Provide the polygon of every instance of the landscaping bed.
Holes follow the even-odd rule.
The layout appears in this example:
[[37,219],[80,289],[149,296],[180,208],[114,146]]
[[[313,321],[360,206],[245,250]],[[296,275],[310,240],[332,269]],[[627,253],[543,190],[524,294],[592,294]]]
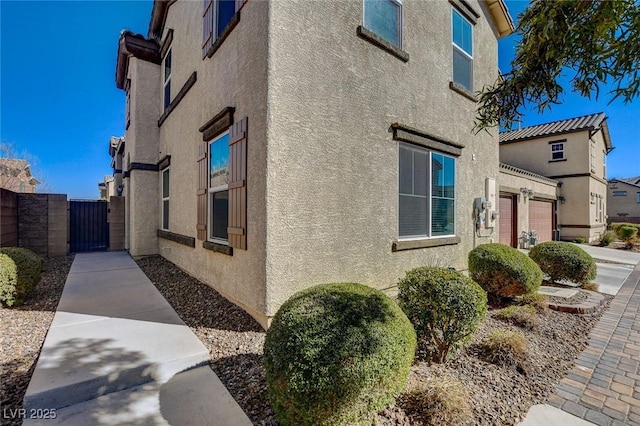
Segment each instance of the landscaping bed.
[[[580,316],[547,310],[546,314],[538,314],[538,326],[532,329],[524,329],[495,318],[497,311],[490,311],[469,345],[447,364],[428,364],[420,360],[425,348],[419,350],[409,378],[409,389],[430,377],[448,375],[460,380],[468,393],[474,420],[472,424],[485,425],[498,425],[515,424],[521,420],[532,405],[543,403],[566,373],[573,361],[586,345],[589,331],[596,323],[600,316]],[[255,425],[277,425],[268,401],[262,355],[265,333],[253,318],[221,296],[214,290],[191,277],[160,257],[151,257],[137,260],[138,264],[178,313],[210,351],[210,365]],[[528,343],[527,360],[520,368],[499,367],[481,360],[478,345],[482,338],[499,328],[517,330],[525,335]],[[419,425],[417,408],[406,394],[399,397],[395,406],[387,409],[378,415],[377,422],[383,425]]]
[[0,361],[2,365],[0,394],[2,403],[3,416],[2,423],[9,425],[20,425],[23,420],[19,418],[9,419],[9,414],[22,407],[22,401],[35,366],[39,353],[56,310],[73,258],[73,256],[46,258],[43,269],[41,281],[35,288],[34,292],[22,306],[10,308],[0,306],[0,321],[2,331],[0,337]]

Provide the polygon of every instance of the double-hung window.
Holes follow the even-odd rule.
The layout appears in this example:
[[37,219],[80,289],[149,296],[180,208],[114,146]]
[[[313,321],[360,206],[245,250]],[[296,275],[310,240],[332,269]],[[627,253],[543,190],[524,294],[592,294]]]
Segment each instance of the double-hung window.
[[373,32],[396,47],[401,48],[402,40],[402,0],[363,0],[364,14],[364,27]]
[[229,133],[228,131],[209,142],[209,163],[208,202],[209,210],[208,227],[208,240],[219,243],[228,244],[228,235],[227,231],[229,214]]
[[169,230],[169,202],[170,194],[169,190],[170,176],[170,171],[168,167],[162,170],[162,230]]
[[473,91],[473,28],[471,23],[456,10],[452,8],[452,33],[453,55],[453,82],[462,86],[469,91]]
[[564,149],[564,143],[552,143],[551,146],[551,159],[554,160],[560,160],[565,158]]
[[170,104],[171,100],[171,71],[172,51],[173,50],[169,49],[164,59],[163,84],[163,111],[167,109]]
[[399,238],[404,239],[413,239],[450,236],[455,236],[455,175],[456,161],[454,157],[402,142],[399,146]]

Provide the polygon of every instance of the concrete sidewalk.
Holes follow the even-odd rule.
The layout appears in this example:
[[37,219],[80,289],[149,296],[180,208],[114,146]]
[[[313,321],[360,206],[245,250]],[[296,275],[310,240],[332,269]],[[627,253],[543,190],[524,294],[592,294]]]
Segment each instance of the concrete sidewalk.
[[55,411],[56,419],[27,419],[23,424],[105,425],[120,424],[165,425],[169,424],[250,425],[250,421],[207,364],[209,356],[207,349],[186,325],[126,252],[102,252],[76,255],[66,282],[64,290],[25,396],[24,404],[27,414]]

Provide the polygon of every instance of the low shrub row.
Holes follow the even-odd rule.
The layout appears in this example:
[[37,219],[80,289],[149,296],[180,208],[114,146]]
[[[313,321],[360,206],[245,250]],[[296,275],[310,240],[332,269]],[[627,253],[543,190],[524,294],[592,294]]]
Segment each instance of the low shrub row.
[[42,258],[26,248],[6,247],[0,249],[0,301],[6,306],[18,306],[24,303],[25,299],[31,294],[36,285],[40,282],[42,269],[44,262]]

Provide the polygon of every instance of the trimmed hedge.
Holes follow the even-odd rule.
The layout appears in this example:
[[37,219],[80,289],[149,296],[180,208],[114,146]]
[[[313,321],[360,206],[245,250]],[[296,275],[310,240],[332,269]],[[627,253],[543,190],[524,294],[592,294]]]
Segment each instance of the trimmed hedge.
[[630,243],[632,242],[634,238],[638,235],[638,229],[632,226],[625,225],[620,227],[617,230],[617,234],[619,238],[629,244]]
[[415,331],[404,313],[391,299],[378,290],[356,283],[321,284],[295,294],[278,310],[267,333],[264,348],[264,360],[268,393],[276,417],[282,425],[318,425],[371,424],[374,415],[394,401],[394,397],[405,389],[416,346]]
[[612,230],[617,233],[618,229],[623,226],[628,226],[636,228],[639,234],[640,232],[640,224],[633,223],[619,222],[614,222],[609,225],[611,230]]
[[594,259],[585,251],[581,248],[567,242],[549,241],[537,245],[532,248],[529,255],[540,267],[543,272],[548,275],[551,281],[556,282],[560,280],[566,280],[581,284],[587,283],[595,278],[597,271]]
[[525,254],[507,245],[496,243],[479,245],[468,254],[470,277],[475,281],[493,298],[513,297],[535,292],[542,283],[542,272],[536,263]]
[[7,248],[0,248],[0,301],[7,306],[17,306],[23,304],[26,297],[30,294],[41,279],[41,273],[44,261],[41,257],[29,250],[24,248],[9,247]]
[[487,310],[487,297],[485,292],[479,285],[469,278],[456,271],[443,268],[431,267],[422,267],[408,271],[405,277],[399,281],[398,303],[413,324],[419,339],[427,344],[429,351],[427,355],[430,361],[441,362],[445,361],[449,353],[456,350],[470,339],[477,326],[485,317]]

